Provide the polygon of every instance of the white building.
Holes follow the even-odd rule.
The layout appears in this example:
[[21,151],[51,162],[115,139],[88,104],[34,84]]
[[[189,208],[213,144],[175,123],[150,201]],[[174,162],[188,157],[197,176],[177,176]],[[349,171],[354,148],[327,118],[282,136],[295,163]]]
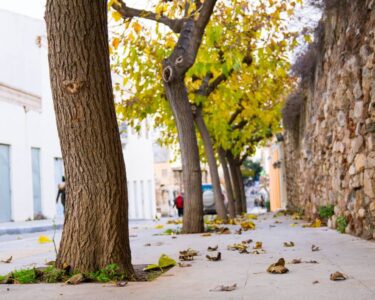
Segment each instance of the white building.
[[[43,20],[31,18],[0,9],[0,164],[0,222],[11,221],[21,221],[42,215],[48,218],[52,218],[62,213],[62,207],[56,204],[57,185],[60,181],[64,172],[56,126],[49,80],[47,54],[45,42],[45,26]],[[146,134],[140,136],[129,133],[126,141],[123,145],[126,164],[129,195],[129,218],[151,218],[155,216],[155,205],[152,144]]]

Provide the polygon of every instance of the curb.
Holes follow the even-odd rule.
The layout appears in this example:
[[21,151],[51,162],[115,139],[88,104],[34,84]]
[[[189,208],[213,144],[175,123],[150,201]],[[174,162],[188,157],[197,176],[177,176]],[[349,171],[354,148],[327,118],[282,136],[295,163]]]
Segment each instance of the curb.
[[64,224],[54,224],[56,225],[50,224],[52,225],[42,225],[30,227],[24,227],[12,228],[0,229],[0,236],[5,235],[23,234],[28,233],[42,232],[57,229],[55,230],[59,230],[62,229],[63,225]]

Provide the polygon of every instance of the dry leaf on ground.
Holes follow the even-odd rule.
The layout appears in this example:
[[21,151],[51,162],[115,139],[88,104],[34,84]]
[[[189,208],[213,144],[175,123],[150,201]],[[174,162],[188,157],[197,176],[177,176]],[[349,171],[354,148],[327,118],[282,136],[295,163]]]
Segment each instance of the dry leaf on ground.
[[147,247],[151,246],[151,243],[147,243],[145,244],[143,245]]
[[122,287],[126,286],[128,282],[124,281],[117,281],[115,285],[117,287]]
[[312,228],[317,228],[322,227],[322,221],[318,218],[316,218],[312,223],[308,224],[303,224],[302,227],[307,228],[305,227]]
[[320,281],[316,280],[311,283],[313,284],[318,284],[319,282]]
[[321,249],[317,246],[313,245],[312,245],[311,249],[313,252],[318,251]]
[[241,243],[234,243],[236,244],[229,245],[228,244],[227,249],[233,251],[237,251],[242,254],[245,253],[250,253],[247,250],[248,246],[247,244]]
[[284,247],[294,247],[295,245],[293,241],[288,241],[290,242],[284,242]]
[[335,281],[346,280],[347,278],[347,276],[342,273],[337,271],[337,272],[331,274],[330,276],[330,280]]
[[254,249],[262,249],[262,242],[259,241],[258,240],[253,248]]
[[251,221],[245,221],[247,222],[243,222],[240,224],[242,229],[245,231],[250,230],[254,230],[256,227],[255,223]]
[[86,279],[84,275],[80,273],[75,275],[74,275],[66,281],[67,284],[71,284],[74,285],[79,284],[85,281]]
[[4,260],[1,260],[1,262],[6,263],[11,263],[13,257],[11,255],[10,257]]
[[179,267],[191,267],[192,265],[188,263],[184,263],[180,262],[178,264]]
[[245,244],[249,244],[254,241],[251,239],[247,239],[249,240],[244,240],[240,243]]
[[39,235],[38,242],[42,244],[45,243],[51,243],[52,241],[50,238],[44,235],[41,235],[40,237]]
[[301,259],[294,259],[289,263],[292,264],[298,264],[302,263]]
[[280,258],[276,263],[272,264],[268,267],[267,272],[274,274],[283,274],[288,272],[289,271],[285,266],[285,262],[284,258]]
[[198,251],[188,248],[189,249],[178,252],[180,253],[179,259],[182,261],[190,261],[194,260],[194,256],[196,256],[198,255]]
[[231,234],[231,232],[229,228],[227,227],[219,227],[214,230],[219,234]]
[[218,252],[216,256],[214,256],[206,255],[206,258],[211,261],[220,261],[221,259],[221,252]]
[[232,291],[236,289],[237,285],[238,284],[235,284],[227,286],[221,285],[220,285],[216,287],[215,288],[210,290],[211,291]]
[[207,237],[211,236],[211,233],[204,233],[200,235],[203,237]]
[[218,249],[218,245],[217,245],[213,247],[209,246],[207,249],[207,251],[216,251]]
[[240,228],[234,232],[236,233],[234,234],[238,234],[241,235],[242,233],[242,228]]

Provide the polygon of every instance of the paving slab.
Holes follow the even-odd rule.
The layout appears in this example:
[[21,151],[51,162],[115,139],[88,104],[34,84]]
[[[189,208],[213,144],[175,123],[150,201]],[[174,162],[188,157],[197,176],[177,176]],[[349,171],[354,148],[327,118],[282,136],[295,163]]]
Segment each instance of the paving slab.
[[[215,234],[205,238],[198,234],[190,235],[178,235],[176,239],[166,236],[154,235],[162,232],[167,228],[175,228],[175,225],[167,225],[162,229],[155,229],[155,223],[140,223],[130,227],[132,255],[134,264],[146,264],[156,262],[161,254],[164,253],[177,260],[179,251],[190,247],[199,251],[199,254],[192,263],[192,267],[182,268],[176,266],[152,282],[133,282],[124,287],[116,287],[112,284],[83,284],[75,286],[60,284],[0,285],[0,299],[91,299],[250,299],[362,299],[375,299],[375,243],[340,233],[325,227],[319,228],[302,228],[303,221],[294,221],[287,217],[279,217],[280,224],[274,224],[275,220],[270,213],[258,218],[256,230],[244,232],[240,235],[236,234],[221,235]],[[0,274],[34,263],[36,265],[43,265],[45,261],[55,258],[52,244],[41,245],[36,242],[37,234],[25,236],[20,240],[0,241],[0,259],[14,253],[14,261],[10,264],[0,264]],[[242,254],[227,250],[227,245],[247,239],[263,242],[264,254]],[[267,267],[282,257],[286,260],[289,272],[285,274],[270,274],[266,272]],[[219,245],[219,250],[222,254],[222,260],[217,262],[208,261],[205,257],[207,246]],[[237,283],[237,289],[230,292],[216,292],[210,291],[220,284],[229,285]],[[347,280],[339,282],[330,281],[329,275],[337,270],[349,276]],[[317,260],[317,264],[306,263],[296,264],[288,264],[292,259],[300,259],[304,261]],[[282,245],[287,241],[294,241],[295,247],[286,248]],[[320,251],[311,252],[312,244],[319,246]],[[233,231],[239,226],[229,226]],[[162,219],[158,224],[166,222]],[[55,240],[60,238],[59,232]],[[151,246],[144,245],[151,242]],[[6,247],[7,242],[12,244]]]

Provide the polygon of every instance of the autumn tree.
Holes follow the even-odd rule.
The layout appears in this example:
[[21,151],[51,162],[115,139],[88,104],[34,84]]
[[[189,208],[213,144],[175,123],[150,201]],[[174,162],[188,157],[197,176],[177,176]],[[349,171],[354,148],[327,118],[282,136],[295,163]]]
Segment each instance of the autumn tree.
[[[217,0],[206,0],[202,2],[198,0],[194,2],[186,1],[181,5],[178,0],[169,3],[164,1],[160,2],[156,13],[132,8],[128,7],[123,1],[113,1],[112,6],[124,19],[128,21],[135,17],[152,20],[167,25],[174,33],[178,34],[178,38],[174,47],[157,62],[162,65],[161,77],[164,88],[164,93],[173,114],[178,133],[181,155],[185,196],[184,206],[183,231],[187,233],[195,233],[203,231],[203,208],[201,184],[202,184],[199,154],[193,117],[184,80],[186,73],[194,63],[204,34],[205,29],[213,12]],[[174,18],[167,17],[163,15],[164,9],[169,9]],[[139,23],[133,23],[133,27],[136,32],[139,31]]]
[[[219,1],[207,26],[194,64],[184,76],[189,100],[209,165],[219,217],[225,220],[226,216],[217,168],[217,157],[214,153],[221,147],[226,155],[232,144],[237,145],[233,149],[233,155],[237,156],[243,151],[244,143],[250,138],[248,135],[260,134],[251,130],[257,120],[256,113],[261,112],[260,119],[269,114],[269,120],[278,115],[267,110],[261,111],[265,106],[257,103],[269,103],[273,101],[266,98],[271,94],[268,89],[287,86],[287,73],[288,65],[287,52],[292,47],[294,35],[288,31],[283,20],[294,12],[295,1],[260,3],[255,4],[240,0],[230,1]],[[125,31],[116,32],[112,41],[113,63],[115,72],[123,76],[125,89],[117,88],[125,99],[118,107],[118,112],[126,116],[133,115],[127,120],[134,124],[134,119],[142,119],[151,114],[154,118],[155,125],[164,127],[164,143],[173,142],[175,138],[175,130],[170,106],[166,100],[166,94],[163,85],[163,74],[160,65],[164,58],[170,55],[179,44],[178,34],[181,22],[186,14],[196,15],[193,5],[191,10],[178,1],[168,2],[162,1],[156,5],[154,13],[128,8],[130,7],[117,8],[120,13],[113,13],[114,20],[126,15]],[[130,18],[140,16],[157,22],[156,26],[150,27]],[[229,212],[232,218],[235,214],[234,203],[229,199]],[[242,189],[242,201],[236,201],[237,213],[241,213],[244,191]],[[239,179],[239,159],[234,169]],[[276,99],[281,93],[275,93],[272,99]],[[236,187],[240,188],[239,180],[235,179],[237,183]],[[246,120],[249,116],[255,121]],[[274,124],[280,119],[275,117]],[[235,117],[230,121],[231,113]],[[240,106],[241,110],[235,113]],[[226,184],[228,192],[230,187]],[[278,107],[274,106],[276,112]]]
[[46,15],[50,77],[58,129],[66,175],[66,211],[61,243],[57,257],[56,265],[61,268],[69,265],[74,271],[87,272],[95,271],[113,263],[117,264],[123,272],[132,277],[134,273],[131,263],[128,229],[128,206],[125,167],[114,105],[109,58],[107,20],[107,1],[71,0],[48,0],[46,6]]

